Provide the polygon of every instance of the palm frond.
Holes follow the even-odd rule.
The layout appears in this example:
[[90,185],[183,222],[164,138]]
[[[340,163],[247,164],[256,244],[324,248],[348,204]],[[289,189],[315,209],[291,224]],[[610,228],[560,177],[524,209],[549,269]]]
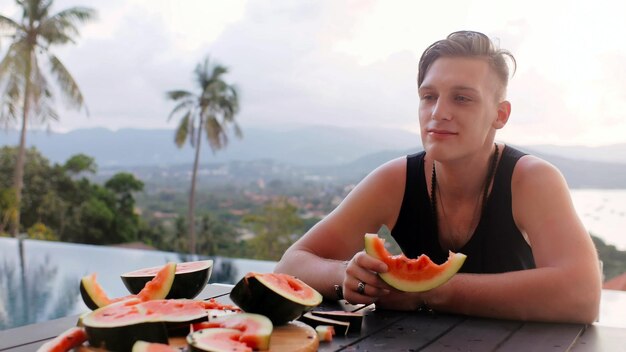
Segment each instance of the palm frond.
[[190,119],[191,114],[189,111],[181,120],[175,134],[175,142],[178,148],[181,148],[185,142],[187,138],[188,134],[188,126]]
[[211,79],[214,81],[219,81],[223,83],[223,81],[221,81],[221,76],[227,73],[228,72],[228,68],[224,66],[217,64],[213,67],[212,75],[211,73]]
[[182,90],[174,90],[172,91],[166,92],[166,96],[168,99],[176,101],[181,99],[188,98],[193,98],[194,94],[188,91]]
[[[189,121],[188,125],[189,141],[191,147],[195,149],[196,145],[196,138],[197,140],[195,129],[196,131],[195,124],[195,119],[192,117]],[[202,121],[199,121],[200,124],[202,124]]]
[[240,127],[236,122],[233,122],[233,128],[235,136],[240,139],[243,138],[243,132]]
[[38,33],[48,44],[64,44],[68,42],[75,42],[74,38],[79,36],[77,25],[85,22],[95,17],[96,13],[93,9],[82,7],[74,7],[62,11],[52,16],[42,20],[38,28]]
[[213,152],[223,148],[227,145],[229,137],[227,131],[228,125],[232,125],[234,134],[241,139],[242,133],[240,127],[235,123],[234,116],[239,110],[238,93],[236,87],[228,84],[223,80],[223,75],[228,72],[228,68],[210,61],[208,56],[194,68],[194,79],[200,89],[200,95],[194,95],[186,90],[171,91],[167,93],[168,98],[175,100],[183,100],[184,102],[177,105],[172,111],[169,118],[187,108],[187,114],[193,109],[192,115],[185,115],[189,120],[187,134],[193,147],[201,142],[196,140],[196,128],[200,128],[207,140]]
[[228,142],[227,137],[222,125],[219,122],[215,116],[212,115],[207,117],[207,119],[205,122],[205,131],[209,144],[211,148],[214,152],[223,148]]
[[51,54],[49,56],[49,61],[51,65],[51,73],[55,76],[62,93],[64,94],[68,101],[70,106],[80,109],[84,104],[84,99],[78,86],[73,77],[59,59],[55,55]]
[[19,30],[21,26],[20,25],[19,23],[10,18],[0,14],[0,35],[11,35],[15,32]]
[[23,93],[21,90],[21,86],[19,83],[19,75],[10,75],[8,78],[0,99],[0,121],[7,127],[18,121],[21,113],[21,105]]
[[28,60],[30,52],[22,41],[18,41],[11,44],[1,62],[0,63],[0,79],[6,75],[11,74],[25,74],[26,64]]
[[195,101],[191,100],[185,100],[176,105],[169,115],[167,121],[170,121],[174,115],[178,114],[181,110],[188,109],[189,111],[193,111],[194,109]]

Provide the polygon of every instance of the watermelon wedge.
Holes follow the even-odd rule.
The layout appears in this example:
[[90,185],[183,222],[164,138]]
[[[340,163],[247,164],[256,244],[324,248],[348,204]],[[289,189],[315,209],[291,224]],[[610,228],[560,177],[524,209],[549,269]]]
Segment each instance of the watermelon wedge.
[[399,290],[407,292],[421,292],[429,290],[442,285],[455,275],[462,266],[466,258],[465,254],[449,252],[448,260],[444,263],[440,265],[433,263],[428,256],[422,255],[415,259],[409,259],[403,254],[393,256],[387,250],[384,245],[384,239],[379,238],[377,234],[365,234],[365,250],[367,254],[386,263],[388,267],[388,272],[379,274],[380,277],[391,286]]

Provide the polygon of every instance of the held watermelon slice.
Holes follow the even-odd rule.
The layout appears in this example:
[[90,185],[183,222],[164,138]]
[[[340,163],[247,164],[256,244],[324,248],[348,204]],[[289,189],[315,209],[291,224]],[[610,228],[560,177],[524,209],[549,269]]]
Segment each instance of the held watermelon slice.
[[300,316],[303,312],[311,310],[322,302],[322,297],[320,293],[302,281],[290,275],[278,273],[257,273],[251,272],[241,279],[232,290],[230,294],[231,300],[246,312],[264,315],[270,319],[274,325],[282,325]]
[[235,329],[241,331],[241,335],[238,340],[255,350],[268,350],[270,345],[270,340],[273,329],[273,324],[268,318],[262,315],[251,313],[239,313],[220,316],[209,320],[210,321],[192,324],[192,331],[196,331],[209,328],[220,328]]
[[110,299],[104,290],[96,280],[96,273],[85,276],[81,279],[80,286],[80,292],[84,302],[89,308],[93,310],[109,305],[109,304],[133,298],[137,298],[144,301],[148,300],[161,299],[165,298],[168,294],[172,286],[174,280],[176,269],[176,263],[170,262],[160,268],[157,274],[144,286],[142,290],[135,295],[131,295]]
[[440,265],[433,263],[428,256],[422,255],[415,259],[409,259],[403,254],[392,256],[386,249],[384,245],[384,239],[379,238],[377,234],[365,234],[365,250],[367,254],[387,263],[389,271],[378,275],[391,286],[399,290],[407,292],[420,292],[429,290],[439,286],[446,282],[457,273],[463,264],[466,258],[464,254],[451,252],[447,261]]
[[[195,298],[206,286],[211,275],[213,266],[213,260],[203,260],[201,261],[183,262],[176,265],[175,277],[171,288],[168,294],[165,298],[170,299],[186,298],[189,299]],[[133,294],[138,294],[144,287],[149,282],[154,278],[162,267],[156,266],[137,270],[125,273],[121,275],[121,279],[128,290]]]

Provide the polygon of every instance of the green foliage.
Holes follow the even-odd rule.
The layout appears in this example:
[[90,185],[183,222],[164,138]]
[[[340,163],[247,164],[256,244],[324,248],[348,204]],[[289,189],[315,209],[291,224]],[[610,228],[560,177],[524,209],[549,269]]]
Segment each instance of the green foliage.
[[592,234],[592,239],[597,249],[599,258],[602,262],[603,268],[604,279],[609,280],[626,272],[626,251],[620,251],[613,245],[608,245],[601,239]]
[[259,214],[253,214],[245,216],[241,222],[250,229],[256,236],[249,240],[252,252],[251,257],[256,259],[271,260],[279,260],[288,247],[295,241],[297,234],[302,231],[303,223],[302,219],[298,216],[296,207],[283,198],[275,200],[264,206]]
[[68,159],[63,167],[69,173],[74,175],[78,175],[82,173],[95,173],[97,170],[97,166],[95,162],[95,159],[84,154],[78,154],[73,156]]
[[[86,170],[82,167],[95,168],[93,159],[84,155],[74,156],[63,166],[57,164],[53,165],[35,149],[31,148],[27,152],[24,177],[25,186],[21,208],[21,227],[28,229],[28,233],[32,238],[47,239],[57,239],[62,241],[95,244],[109,244],[133,241],[138,240],[141,224],[135,210],[135,201],[133,193],[143,190],[143,182],[135,178],[131,173],[117,173],[102,186],[90,183],[86,178],[75,180],[71,178],[77,170]],[[9,179],[14,167],[17,148],[5,147],[0,150],[0,213],[4,219],[10,215],[14,204],[9,183],[4,181]],[[65,168],[72,163],[75,167]]]
[[52,230],[42,223],[36,223],[27,230],[28,237],[33,239],[51,241],[57,241],[58,237]]
[[[77,26],[95,16],[95,12],[89,8],[79,7],[69,8],[55,14],[50,11],[54,0],[31,0],[15,2],[21,9],[22,17],[17,21],[0,14],[1,37],[10,37],[12,41],[0,63],[0,121],[7,126],[21,122],[21,136],[12,179],[16,205],[14,215],[10,217],[10,232],[15,235],[20,229],[25,168],[26,134],[28,126],[33,123],[60,119],[54,108],[55,93],[59,92],[63,95],[68,106],[80,109],[84,104],[83,96],[75,80],[53,51],[53,47],[74,42],[79,33]],[[56,81],[58,90],[53,88],[49,83],[49,75]],[[41,63],[48,63],[44,66],[50,70],[48,76],[42,69]]]

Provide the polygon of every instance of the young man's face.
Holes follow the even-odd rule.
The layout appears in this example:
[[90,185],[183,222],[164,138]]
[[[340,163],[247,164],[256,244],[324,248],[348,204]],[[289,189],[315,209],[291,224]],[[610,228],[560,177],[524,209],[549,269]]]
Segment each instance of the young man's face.
[[508,111],[502,123],[501,105],[509,102],[498,103],[498,79],[485,60],[477,58],[465,58],[443,57],[436,60],[428,70],[418,91],[420,101],[419,108],[419,116],[422,140],[425,150],[438,159],[450,159],[460,157],[465,153],[475,151],[492,143],[496,129],[501,128],[508,117]]

